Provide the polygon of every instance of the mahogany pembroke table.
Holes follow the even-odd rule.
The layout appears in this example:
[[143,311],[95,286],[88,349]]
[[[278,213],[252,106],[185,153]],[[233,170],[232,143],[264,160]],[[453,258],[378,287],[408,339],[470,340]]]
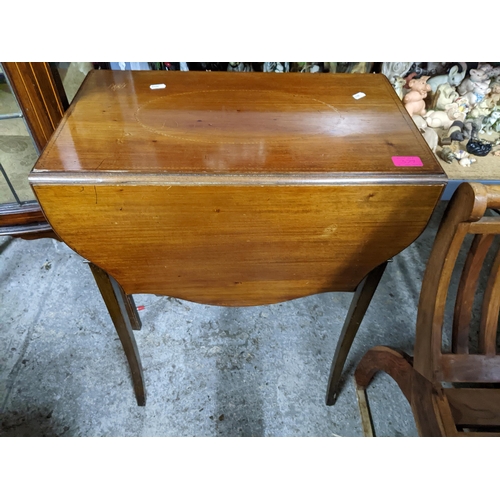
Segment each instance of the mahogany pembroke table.
[[298,74],[201,72],[115,71],[91,71],[31,173],[30,181],[45,215],[59,237],[88,261],[128,358],[138,405],[146,404],[141,365],[132,330],[142,327],[131,294],[152,293],[218,306],[250,306],[276,303],[323,292],[350,291],[355,293],[332,364],[326,404],[334,404],[344,363],[355,335],[388,260],[410,245],[422,233],[447,182],[446,176],[386,78],[377,74]]

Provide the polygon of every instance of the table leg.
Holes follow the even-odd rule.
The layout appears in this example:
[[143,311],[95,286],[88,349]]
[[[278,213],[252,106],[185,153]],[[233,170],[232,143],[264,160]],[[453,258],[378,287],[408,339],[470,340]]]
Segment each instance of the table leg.
[[130,367],[134,389],[138,405],[145,406],[145,391],[141,364],[139,355],[132,329],[130,309],[133,304],[135,310],[135,305],[131,296],[127,296],[124,291],[115,279],[93,263],[89,262],[90,267],[117,332],[125,352]]
[[330,373],[327,391],[326,405],[334,405],[338,395],[341,375],[348,354],[356,334],[387,265],[387,262],[384,262],[369,273],[358,286],[355,291],[338,343],[332,363]]

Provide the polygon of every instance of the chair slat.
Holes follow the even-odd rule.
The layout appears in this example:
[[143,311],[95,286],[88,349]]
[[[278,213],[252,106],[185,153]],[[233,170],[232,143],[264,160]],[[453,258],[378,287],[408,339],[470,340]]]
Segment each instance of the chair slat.
[[498,252],[495,258],[486,287],[484,295],[479,336],[479,348],[481,353],[487,355],[496,355],[496,338],[498,323],[498,319],[500,307],[500,252]]
[[479,221],[470,223],[467,231],[471,234],[500,234],[500,217],[482,217]]
[[500,382],[500,356],[493,356],[466,354],[445,354],[441,356],[439,371],[441,372],[436,373],[438,379],[449,382],[480,383],[496,383]]
[[452,388],[443,390],[450,406],[456,426],[468,426],[472,427],[483,426],[500,426],[500,389],[474,388]]
[[469,333],[475,294],[480,273],[483,266],[484,260],[493,241],[495,235],[491,234],[478,234],[474,238],[463,269],[456,298],[454,314],[452,337],[452,350],[454,353],[465,354],[469,352]]

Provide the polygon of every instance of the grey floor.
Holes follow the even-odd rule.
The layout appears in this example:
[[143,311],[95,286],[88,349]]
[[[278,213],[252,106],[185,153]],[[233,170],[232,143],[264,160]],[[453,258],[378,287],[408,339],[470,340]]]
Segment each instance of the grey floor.
[[[412,352],[417,305],[424,268],[445,203],[441,201],[429,225],[420,238],[390,263],[364,320],[347,361],[343,388],[335,406],[327,407],[324,402],[330,364],[352,294],[346,293],[327,293],[265,307],[231,308],[207,306],[155,295],[135,295],[136,304],[145,308],[140,312],[143,327],[136,337],[142,360],[147,390],[146,407],[136,406],[125,356],[90,271],[82,258],[62,243],[49,239],[30,241],[0,237],[0,436],[362,436],[362,431],[353,380],[354,366],[366,350],[377,344],[391,345]],[[392,380],[386,374],[378,374],[368,390],[377,436],[417,436],[409,406]]]

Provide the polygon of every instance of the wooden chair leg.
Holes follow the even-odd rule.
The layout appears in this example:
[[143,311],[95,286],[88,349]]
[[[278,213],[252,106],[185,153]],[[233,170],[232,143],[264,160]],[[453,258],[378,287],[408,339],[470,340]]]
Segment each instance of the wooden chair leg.
[[341,374],[348,354],[356,334],[387,265],[387,262],[385,262],[372,270],[357,287],[348,312],[337,346],[331,367],[327,391],[326,404],[331,405],[335,404],[338,394]]
[[356,368],[354,375],[357,387],[365,388],[369,385],[375,374],[379,371],[383,371],[391,376],[396,382],[411,405],[412,383],[412,375],[413,369],[412,362],[412,358],[403,352],[386,346],[376,346],[368,351],[363,357]]
[[127,312],[131,325],[132,329],[138,331],[142,329],[142,323],[134,300],[132,295],[125,295],[126,301],[125,299],[125,304]]
[[368,351],[362,358],[355,371],[356,391],[361,418],[363,430],[365,437],[374,437],[373,424],[366,393],[366,389],[376,373],[379,371],[383,371],[389,374],[398,384],[406,398],[411,404],[412,386],[412,378],[414,371],[411,358],[403,352],[383,346],[377,346]]
[[141,363],[131,324],[129,309],[127,309],[127,303],[130,305],[129,299],[121,287],[115,279],[93,263],[89,262],[90,267],[115,327],[125,352],[130,367],[134,389],[138,405],[145,406],[145,391]]

